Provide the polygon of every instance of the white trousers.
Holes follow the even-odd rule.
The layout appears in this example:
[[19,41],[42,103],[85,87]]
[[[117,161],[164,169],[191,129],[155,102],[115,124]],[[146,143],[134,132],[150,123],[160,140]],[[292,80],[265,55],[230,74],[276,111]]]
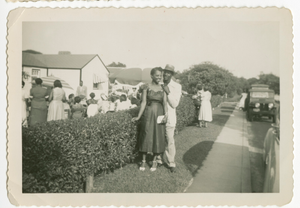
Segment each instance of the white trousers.
[[[163,159],[166,164],[170,167],[175,167],[175,156],[176,152],[174,136],[175,127],[167,126],[166,127],[166,140],[167,142],[164,154],[163,155]],[[158,156],[157,158],[157,162],[160,163],[162,163],[161,156]]]

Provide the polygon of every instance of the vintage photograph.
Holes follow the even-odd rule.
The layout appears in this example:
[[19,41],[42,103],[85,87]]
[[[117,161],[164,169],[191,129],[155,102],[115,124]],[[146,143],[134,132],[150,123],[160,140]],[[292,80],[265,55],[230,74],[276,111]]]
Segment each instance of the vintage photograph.
[[[255,9],[245,11],[250,17],[230,9],[224,9],[222,14],[201,9],[191,11],[186,18],[184,13],[176,9],[146,9],[143,14],[126,10],[120,16],[112,10],[100,10],[91,21],[65,18],[47,21],[47,18],[25,20],[21,22],[21,50],[16,52],[21,59],[20,64],[15,72],[20,74],[20,91],[22,95],[20,124],[21,128],[21,194],[88,193],[180,193],[184,194],[199,193],[273,193],[282,194],[281,183],[281,146],[280,142],[282,107],[287,85],[282,83],[292,77],[282,77],[282,40],[281,9],[271,8],[259,12],[271,18],[262,18],[255,16]],[[48,16],[55,16],[55,10],[47,9]],[[285,69],[288,76],[293,69]],[[228,15],[236,18],[222,19]],[[42,11],[33,10],[40,16]],[[287,138],[291,143],[293,138]]]

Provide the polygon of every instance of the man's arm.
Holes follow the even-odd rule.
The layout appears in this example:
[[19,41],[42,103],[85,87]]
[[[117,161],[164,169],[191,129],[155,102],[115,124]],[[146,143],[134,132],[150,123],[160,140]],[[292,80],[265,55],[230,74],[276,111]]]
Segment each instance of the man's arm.
[[172,108],[176,108],[178,106],[181,96],[181,85],[176,86],[173,90],[172,88],[170,91],[170,92],[167,97],[167,100],[169,104]]
[[87,87],[85,85],[85,90],[84,88],[85,94],[86,99],[87,97]]

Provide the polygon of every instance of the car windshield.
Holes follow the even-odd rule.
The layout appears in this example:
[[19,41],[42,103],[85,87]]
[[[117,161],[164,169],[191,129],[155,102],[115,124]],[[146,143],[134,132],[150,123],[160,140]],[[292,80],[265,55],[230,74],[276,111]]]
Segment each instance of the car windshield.
[[252,92],[251,95],[252,98],[273,98],[274,97],[274,93],[270,92]]

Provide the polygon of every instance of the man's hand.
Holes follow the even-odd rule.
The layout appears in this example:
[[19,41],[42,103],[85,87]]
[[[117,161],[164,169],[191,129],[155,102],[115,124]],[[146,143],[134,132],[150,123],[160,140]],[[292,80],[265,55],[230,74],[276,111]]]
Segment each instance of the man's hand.
[[164,85],[162,85],[163,90],[167,93],[167,96],[170,92],[169,87]]

